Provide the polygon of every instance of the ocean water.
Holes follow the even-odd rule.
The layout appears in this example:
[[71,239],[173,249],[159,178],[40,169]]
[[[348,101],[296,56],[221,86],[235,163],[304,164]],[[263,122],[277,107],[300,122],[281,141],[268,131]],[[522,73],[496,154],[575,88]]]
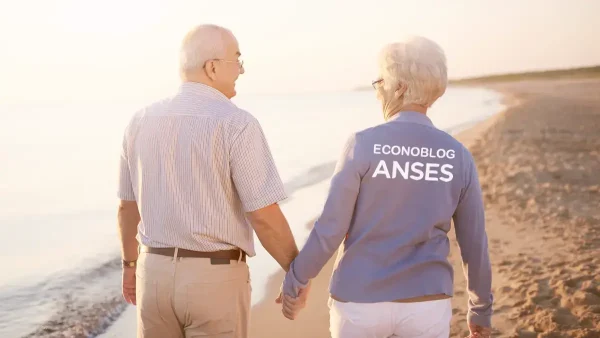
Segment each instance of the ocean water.
[[[75,316],[89,323],[87,331],[91,337],[100,332],[126,308],[120,299],[120,267],[116,217],[116,198],[117,166],[123,129],[132,113],[140,107],[140,103],[99,102],[51,104],[0,105],[0,265],[4,267],[0,280],[0,337],[24,337],[35,331],[41,336]],[[283,95],[239,95],[233,101],[259,118],[290,198],[281,204],[301,248],[308,234],[305,225],[319,214],[326,196],[330,176],[341,149],[350,133],[381,123],[383,117],[373,91],[358,91]],[[482,88],[454,88],[450,87],[431,110],[429,115],[437,127],[452,133],[463,130],[503,109],[500,94]],[[250,259],[254,304],[262,299],[267,278],[278,269],[277,264],[256,240],[257,257]]]

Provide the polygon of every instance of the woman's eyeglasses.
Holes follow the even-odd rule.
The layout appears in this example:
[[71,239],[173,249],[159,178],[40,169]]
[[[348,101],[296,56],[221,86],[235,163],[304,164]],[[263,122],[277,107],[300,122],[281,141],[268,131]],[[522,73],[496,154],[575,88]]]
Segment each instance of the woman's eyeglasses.
[[377,89],[378,83],[379,85],[382,81],[383,83],[383,79],[379,79],[372,81],[372,85],[374,89]]

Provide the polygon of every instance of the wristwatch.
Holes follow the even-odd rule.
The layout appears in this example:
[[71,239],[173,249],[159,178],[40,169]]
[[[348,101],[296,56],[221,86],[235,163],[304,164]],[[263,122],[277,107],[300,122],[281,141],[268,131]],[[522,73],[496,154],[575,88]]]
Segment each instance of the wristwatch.
[[131,268],[136,267],[137,263],[136,265],[137,261],[136,260],[132,261],[130,261],[122,260],[122,267],[124,268],[128,267]]

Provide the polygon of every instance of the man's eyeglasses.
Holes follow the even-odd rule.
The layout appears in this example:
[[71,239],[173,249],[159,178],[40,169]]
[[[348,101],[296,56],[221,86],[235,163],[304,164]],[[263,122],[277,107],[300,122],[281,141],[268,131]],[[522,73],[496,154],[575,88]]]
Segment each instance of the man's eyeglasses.
[[242,60],[233,60],[217,59],[213,59],[216,61],[220,61],[228,63],[237,63],[241,69],[243,67],[244,61]]
[[372,80],[372,85],[374,89],[377,89],[378,84],[384,81],[382,80],[384,79],[378,79],[373,81]]

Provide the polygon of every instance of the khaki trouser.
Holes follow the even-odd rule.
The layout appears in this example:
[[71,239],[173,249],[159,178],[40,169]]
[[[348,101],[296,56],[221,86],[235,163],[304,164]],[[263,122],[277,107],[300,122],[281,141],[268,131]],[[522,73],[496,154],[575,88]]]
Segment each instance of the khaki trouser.
[[248,338],[251,286],[248,266],[245,262],[232,260],[229,264],[212,265],[210,258],[178,258],[146,253],[141,253],[138,259],[136,278],[137,320],[137,338],[177,338],[181,337]]

